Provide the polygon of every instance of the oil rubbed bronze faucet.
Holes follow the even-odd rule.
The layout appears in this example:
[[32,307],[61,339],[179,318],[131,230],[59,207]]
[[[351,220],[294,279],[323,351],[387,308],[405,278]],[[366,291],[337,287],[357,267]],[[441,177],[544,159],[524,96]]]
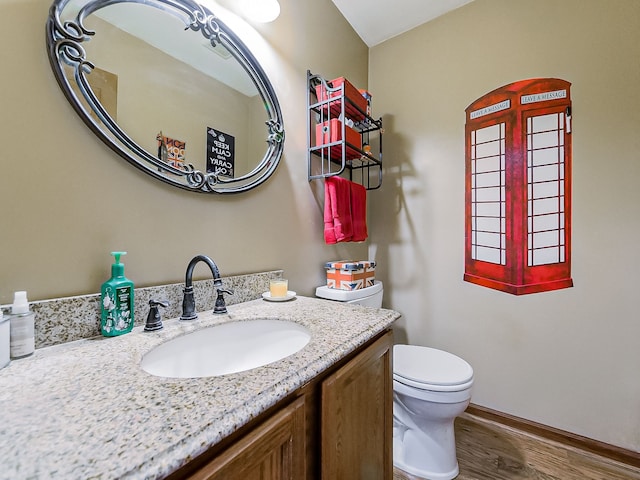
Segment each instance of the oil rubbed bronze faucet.
[[186,272],[185,286],[183,290],[184,295],[183,300],[181,320],[193,320],[197,318],[197,314],[195,310],[195,302],[192,281],[193,271],[197,263],[201,261],[208,265],[212,273],[214,281],[214,285],[217,295],[213,312],[215,314],[223,314],[227,312],[223,293],[233,294],[233,290],[223,288],[222,282],[218,268],[214,261],[204,255],[198,255],[192,259],[188,265]]

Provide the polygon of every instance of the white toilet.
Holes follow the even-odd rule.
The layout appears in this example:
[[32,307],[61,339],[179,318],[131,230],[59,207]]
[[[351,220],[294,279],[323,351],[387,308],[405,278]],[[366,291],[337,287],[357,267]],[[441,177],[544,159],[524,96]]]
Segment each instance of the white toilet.
[[448,352],[427,347],[408,345],[394,345],[394,354],[393,382],[394,396],[393,462],[395,466],[408,473],[430,480],[450,480],[458,476],[459,470],[456,454],[454,427],[454,419],[463,412],[470,402],[473,379],[473,369],[466,361]]
[[[454,419],[466,409],[470,401],[473,378],[473,369],[466,361],[448,352],[427,347],[408,345],[395,345],[393,355],[394,424],[393,433],[393,465],[410,474],[429,480],[451,480],[459,474],[454,433]],[[383,283],[376,280],[373,286],[358,290],[348,291],[330,288],[326,286],[316,287],[316,297],[378,308],[382,307]]]

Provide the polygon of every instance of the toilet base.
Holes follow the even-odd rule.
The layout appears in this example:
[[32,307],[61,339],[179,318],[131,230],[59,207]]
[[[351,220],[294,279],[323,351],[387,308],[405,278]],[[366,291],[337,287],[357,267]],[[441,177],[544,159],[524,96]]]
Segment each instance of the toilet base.
[[421,478],[427,480],[451,480],[458,476],[459,472],[458,464],[456,464],[455,469],[449,472],[431,472],[418,469],[412,467],[394,459],[394,467],[399,469],[407,473]]
[[415,432],[408,432],[398,435],[403,428],[394,426],[393,455],[393,466],[403,471],[426,480],[453,480],[459,473],[459,467],[456,456],[455,445],[446,439],[442,445],[437,444],[444,439],[425,439],[420,443],[412,442],[407,443],[402,442],[401,437],[415,434]]
[[454,419],[464,411],[469,402],[468,398],[464,401],[450,404],[442,403],[433,403],[405,395],[401,391],[403,386],[395,384],[394,401],[393,447],[393,462],[396,467],[412,475],[429,480],[452,480],[460,473],[456,455]]
[[459,467],[456,456],[455,440],[452,421],[450,426],[446,423],[434,424],[434,436],[429,437],[418,431],[406,430],[406,426],[399,422],[396,417],[394,421],[393,456],[393,462],[394,466],[410,474],[426,480],[453,480],[459,473]]

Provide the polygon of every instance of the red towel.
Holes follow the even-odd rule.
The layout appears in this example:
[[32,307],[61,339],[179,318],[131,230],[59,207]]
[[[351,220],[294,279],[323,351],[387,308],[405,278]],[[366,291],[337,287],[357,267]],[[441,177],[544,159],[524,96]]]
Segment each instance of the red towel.
[[[332,204],[331,197],[332,196],[331,191],[335,191],[335,186],[330,184],[330,182],[326,181],[325,184],[325,192],[324,215],[324,238],[326,244],[333,244],[337,243],[335,232],[333,224]],[[325,180],[329,180],[332,177],[330,177]]]
[[352,234],[351,203],[351,191],[350,186],[351,182],[338,176],[333,176],[325,179],[325,198],[324,219],[325,227],[324,232],[325,242],[329,244],[351,240]]
[[368,236],[366,217],[366,188],[359,184],[351,182],[351,207],[352,229],[353,233],[351,241],[358,242],[366,240]]
[[368,236],[366,221],[366,189],[361,185],[357,184],[338,176],[333,176],[325,179],[324,233],[325,243],[330,244],[352,241],[365,241]]

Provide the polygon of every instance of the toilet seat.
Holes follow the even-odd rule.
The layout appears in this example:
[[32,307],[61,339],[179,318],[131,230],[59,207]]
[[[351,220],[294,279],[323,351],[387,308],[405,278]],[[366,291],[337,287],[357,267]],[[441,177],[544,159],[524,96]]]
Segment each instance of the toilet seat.
[[394,345],[394,359],[393,376],[394,380],[408,386],[422,390],[427,390],[437,392],[456,392],[469,389],[473,382],[473,369],[466,361],[448,352],[428,347],[409,345]]

